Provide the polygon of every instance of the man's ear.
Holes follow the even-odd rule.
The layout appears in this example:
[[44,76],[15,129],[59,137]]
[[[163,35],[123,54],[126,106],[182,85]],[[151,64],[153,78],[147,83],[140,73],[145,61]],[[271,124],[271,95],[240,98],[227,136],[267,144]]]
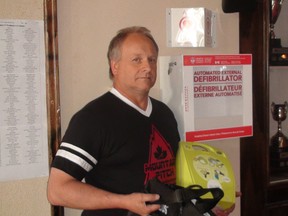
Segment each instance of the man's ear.
[[112,60],[110,62],[111,68],[113,75],[117,74],[118,72],[118,65],[119,67],[118,61]]

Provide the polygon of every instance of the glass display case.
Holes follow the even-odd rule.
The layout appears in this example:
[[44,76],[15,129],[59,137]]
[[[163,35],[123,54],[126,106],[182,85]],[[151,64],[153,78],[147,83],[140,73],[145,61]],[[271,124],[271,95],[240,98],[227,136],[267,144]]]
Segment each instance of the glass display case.
[[[273,0],[263,0],[258,2],[254,11],[240,12],[240,53],[252,53],[253,59],[253,137],[241,138],[240,145],[241,193],[242,191],[241,204],[241,216],[257,215],[266,216],[280,216],[287,215],[288,209],[288,171],[286,167],[281,165],[279,161],[276,165],[270,162],[272,158],[271,143],[272,138],[280,129],[283,134],[288,136],[288,119],[284,118],[286,114],[285,101],[288,101],[288,87],[286,84],[288,76],[288,67],[282,61],[281,64],[270,64],[271,48],[272,43],[271,36],[270,16],[272,12],[271,8],[271,4],[276,2]],[[286,156],[285,151],[284,154],[279,154],[283,160]],[[277,35],[275,23],[274,33]]]

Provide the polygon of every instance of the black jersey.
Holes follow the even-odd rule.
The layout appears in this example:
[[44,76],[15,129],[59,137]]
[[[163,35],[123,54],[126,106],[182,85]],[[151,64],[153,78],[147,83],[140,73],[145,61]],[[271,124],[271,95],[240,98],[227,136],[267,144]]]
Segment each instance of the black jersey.
[[[176,178],[175,163],[176,152],[178,147],[179,135],[175,118],[171,110],[163,103],[152,98],[150,98],[152,105],[152,113],[147,117],[120,99],[110,92],[107,93],[89,103],[72,117],[59,149],[53,162],[52,166],[62,170],[79,180],[85,179],[86,183],[115,193],[126,194],[143,191],[144,186],[148,180],[156,176],[163,182],[168,183],[175,183]],[[125,211],[121,210],[103,210],[99,211],[84,211],[82,215],[125,215]]]

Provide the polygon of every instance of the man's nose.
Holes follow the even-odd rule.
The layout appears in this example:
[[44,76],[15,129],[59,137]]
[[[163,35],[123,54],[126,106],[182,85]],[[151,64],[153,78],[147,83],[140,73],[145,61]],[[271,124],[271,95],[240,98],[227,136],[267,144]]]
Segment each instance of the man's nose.
[[150,59],[145,59],[147,60],[143,61],[143,66],[142,64],[143,68],[144,69],[148,71],[150,71],[152,67],[152,65],[151,61],[148,60]]

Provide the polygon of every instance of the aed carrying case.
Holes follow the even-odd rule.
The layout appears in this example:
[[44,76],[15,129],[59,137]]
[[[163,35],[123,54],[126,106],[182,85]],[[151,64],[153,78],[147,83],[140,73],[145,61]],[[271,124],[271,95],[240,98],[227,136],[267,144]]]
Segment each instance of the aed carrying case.
[[205,188],[221,188],[225,194],[218,204],[219,208],[226,209],[232,206],[235,202],[235,179],[233,170],[231,164],[229,160],[224,152],[218,149],[207,144],[200,143],[196,142],[179,142],[179,149],[176,158],[176,184],[183,187],[187,187],[191,185],[199,185]]

